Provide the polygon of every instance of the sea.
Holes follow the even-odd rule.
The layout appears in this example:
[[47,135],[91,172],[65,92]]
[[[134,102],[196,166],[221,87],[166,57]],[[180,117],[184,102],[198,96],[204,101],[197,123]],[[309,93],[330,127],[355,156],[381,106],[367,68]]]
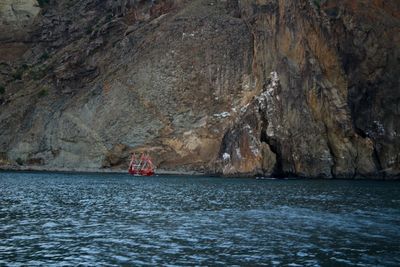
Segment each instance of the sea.
[[400,181],[345,180],[289,179],[226,178],[180,175],[137,177],[125,174],[32,172],[0,172],[0,266],[330,266],[400,266]]

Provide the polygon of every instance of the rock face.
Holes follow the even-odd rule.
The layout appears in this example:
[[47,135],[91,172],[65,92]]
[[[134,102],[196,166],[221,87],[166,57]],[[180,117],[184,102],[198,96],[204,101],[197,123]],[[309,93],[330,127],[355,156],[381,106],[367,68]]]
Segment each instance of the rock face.
[[[228,175],[257,175],[354,178],[362,177],[381,178],[397,177],[400,173],[400,131],[399,46],[400,6],[397,1],[322,1],[214,0],[106,1],[85,0],[81,1],[50,1],[40,6],[34,3],[26,9],[32,14],[29,27],[16,28],[5,23],[1,24],[5,32],[16,32],[14,39],[0,38],[0,60],[0,85],[3,91],[0,95],[0,162],[9,164],[38,165],[44,168],[126,168],[129,152],[149,151],[160,169],[184,171],[189,170]],[[4,53],[8,47],[16,47],[22,43],[24,48],[18,53]],[[10,21],[11,17],[1,12],[1,21]],[[9,6],[25,1],[10,0]]]
[[25,32],[28,27],[34,22],[36,17],[39,15],[40,9],[36,0],[3,0],[0,4],[0,28],[2,33],[1,38],[2,42],[8,39],[15,39],[20,33]]
[[21,0],[17,1],[13,0],[2,0],[0,4],[0,61],[8,61],[21,56],[24,52],[28,50],[30,46],[26,43],[29,39],[31,25],[35,22],[40,12],[40,8],[35,0]]

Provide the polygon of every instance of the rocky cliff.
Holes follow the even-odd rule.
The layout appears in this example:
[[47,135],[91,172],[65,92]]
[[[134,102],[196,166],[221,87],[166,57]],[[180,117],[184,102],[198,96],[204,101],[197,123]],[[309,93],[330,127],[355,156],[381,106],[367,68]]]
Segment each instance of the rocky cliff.
[[341,1],[225,0],[117,0],[113,1],[85,0],[40,1],[30,0],[8,0],[0,5],[0,163],[7,166],[38,166],[43,169],[86,168],[126,169],[129,152],[149,151],[159,168],[166,170],[195,171],[228,175],[257,175],[356,178],[392,178],[400,175],[400,90],[399,86],[400,62],[400,3],[394,0]]

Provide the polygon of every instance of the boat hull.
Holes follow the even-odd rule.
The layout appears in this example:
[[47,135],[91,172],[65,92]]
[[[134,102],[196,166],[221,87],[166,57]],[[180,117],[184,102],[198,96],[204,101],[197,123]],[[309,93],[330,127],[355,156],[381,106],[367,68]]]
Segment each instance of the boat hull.
[[150,169],[136,170],[129,169],[128,173],[132,175],[143,176],[150,176],[154,175],[154,171]]

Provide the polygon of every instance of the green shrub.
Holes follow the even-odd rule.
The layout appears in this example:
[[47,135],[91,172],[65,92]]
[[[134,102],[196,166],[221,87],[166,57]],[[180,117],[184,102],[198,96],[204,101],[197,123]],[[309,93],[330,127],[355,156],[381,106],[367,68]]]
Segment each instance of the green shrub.
[[38,94],[39,97],[43,97],[48,95],[48,90],[46,89],[41,89]]
[[12,78],[13,76],[14,80],[21,80],[22,78],[23,73],[29,68],[28,65],[24,64],[22,65],[12,73]]
[[12,76],[14,79],[15,80],[21,80],[22,78],[22,76],[23,72],[21,72],[17,70],[18,71],[15,71],[12,75]]
[[93,30],[92,26],[88,25],[87,27],[86,25],[85,32],[87,35],[91,34]]
[[322,0],[313,0],[314,5],[319,9],[320,9],[321,4]]
[[75,5],[75,2],[72,0],[68,0],[70,1],[66,2],[66,7],[69,8]]
[[35,68],[30,70],[30,75],[33,80],[39,80],[43,78],[46,75],[47,71],[47,66],[39,66]]
[[38,3],[40,7],[44,7],[45,5],[49,4],[49,0],[38,0]]
[[110,22],[112,20],[113,16],[112,14],[108,14],[105,19],[106,22]]
[[23,160],[21,158],[17,158],[16,161],[17,164],[19,165],[23,165]]
[[339,14],[339,9],[336,7],[332,7],[334,8],[325,9],[324,12],[329,16],[333,18],[336,18]]
[[49,54],[46,52],[44,52],[39,59],[40,61],[44,61],[48,59],[49,58]]

